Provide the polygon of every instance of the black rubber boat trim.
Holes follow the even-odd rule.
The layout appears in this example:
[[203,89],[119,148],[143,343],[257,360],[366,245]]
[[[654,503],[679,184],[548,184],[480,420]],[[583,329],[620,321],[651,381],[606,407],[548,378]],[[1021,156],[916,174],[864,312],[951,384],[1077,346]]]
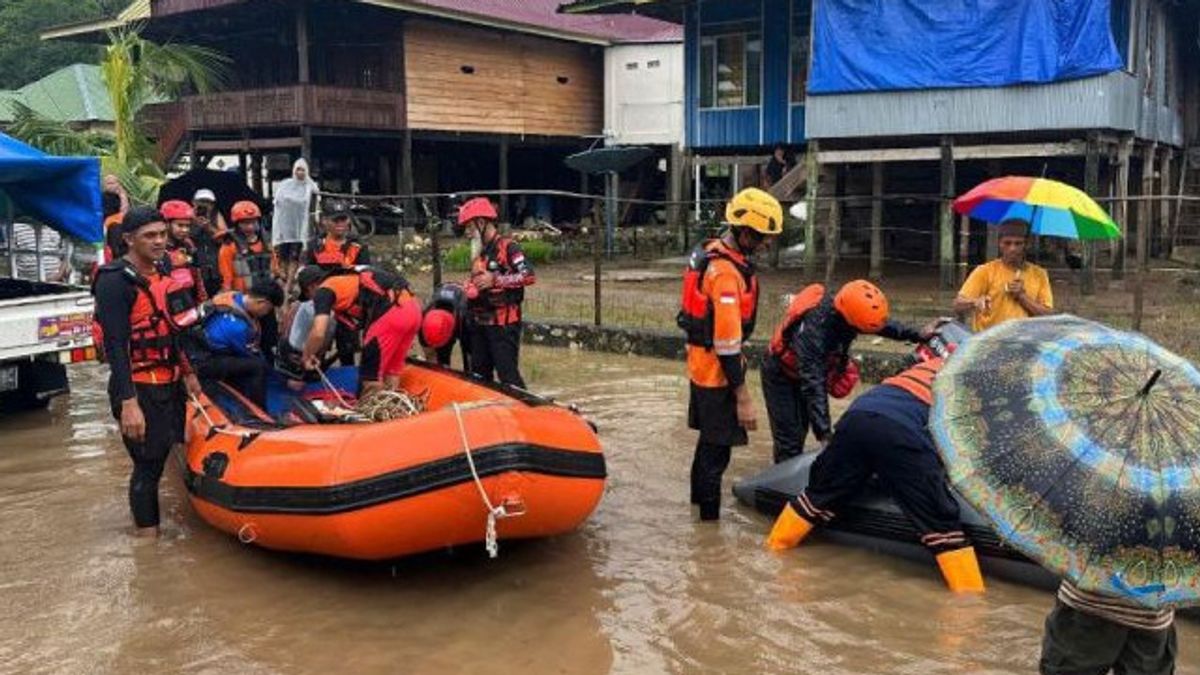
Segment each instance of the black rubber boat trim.
[[[214,476],[197,473],[186,467],[184,481],[189,492],[197,498],[228,510],[243,513],[266,513],[328,515],[357,510],[471,482],[473,478],[465,454],[457,454],[452,457],[354,482],[325,487],[269,487],[233,486]],[[514,471],[581,479],[605,479],[607,474],[604,456],[598,453],[573,451],[523,444],[507,444],[474,450],[472,454],[479,476],[483,478]]]

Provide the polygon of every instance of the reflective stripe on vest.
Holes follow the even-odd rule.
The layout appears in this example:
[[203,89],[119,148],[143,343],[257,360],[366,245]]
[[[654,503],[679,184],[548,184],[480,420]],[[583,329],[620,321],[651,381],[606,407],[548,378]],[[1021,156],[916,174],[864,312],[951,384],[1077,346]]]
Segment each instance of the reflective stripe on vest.
[[909,393],[927,405],[932,405],[933,398],[932,385],[944,361],[938,357],[918,364],[892,377],[885,379],[882,384],[893,386],[901,389]]

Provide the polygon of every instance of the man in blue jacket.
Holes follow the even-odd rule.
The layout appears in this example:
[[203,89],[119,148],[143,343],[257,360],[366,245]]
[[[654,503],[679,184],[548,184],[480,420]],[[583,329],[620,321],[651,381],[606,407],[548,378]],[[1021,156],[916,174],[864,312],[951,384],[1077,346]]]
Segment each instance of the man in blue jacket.
[[269,280],[257,283],[246,293],[231,291],[219,293],[203,306],[203,318],[199,327],[190,337],[187,352],[202,383],[225,381],[260,407],[265,406],[268,363],[261,351],[259,319],[272,313],[285,299],[279,283]]

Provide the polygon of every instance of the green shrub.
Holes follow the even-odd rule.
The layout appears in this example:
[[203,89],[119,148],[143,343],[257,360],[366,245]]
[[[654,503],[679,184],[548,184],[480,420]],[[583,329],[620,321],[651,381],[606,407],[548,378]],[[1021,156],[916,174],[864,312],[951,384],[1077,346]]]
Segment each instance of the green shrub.
[[470,247],[469,243],[459,243],[445,251],[443,255],[443,268],[448,271],[465,272],[469,270],[471,261]]
[[[471,260],[469,243],[462,242],[446,250],[443,255],[443,268],[449,271],[464,272],[470,269]],[[527,240],[519,243],[519,244],[529,262],[536,266],[550,261],[555,258],[555,246],[551,243],[539,240]]]

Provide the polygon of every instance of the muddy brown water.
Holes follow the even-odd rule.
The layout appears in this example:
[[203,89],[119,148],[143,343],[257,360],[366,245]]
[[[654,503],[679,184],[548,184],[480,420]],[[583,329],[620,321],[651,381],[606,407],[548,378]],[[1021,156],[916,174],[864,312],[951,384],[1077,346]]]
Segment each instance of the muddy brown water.
[[[129,465],[107,411],[103,367],[87,366],[72,370],[74,393],[45,412],[0,418],[0,673],[728,673],[1034,673],[1044,617],[1053,602],[1049,594],[993,580],[985,597],[963,598],[946,593],[935,567],[815,540],[785,555],[771,555],[760,548],[769,524],[765,518],[728,500],[720,525],[698,524],[688,507],[686,477],[695,435],[685,429],[686,384],[680,363],[530,347],[524,354],[524,370],[532,388],[578,404],[600,427],[611,473],[605,497],[591,520],[576,534],[543,541],[502,544],[498,560],[488,560],[480,545],[388,564],[362,564],[277,554],[246,546],[208,527],[191,512],[173,465],[163,483],[164,539],[150,543],[127,535],[126,477]],[[750,474],[769,461],[769,436],[760,430],[749,447],[738,450],[727,478]],[[1180,673],[1200,673],[1200,631],[1195,623],[1180,622]]]

